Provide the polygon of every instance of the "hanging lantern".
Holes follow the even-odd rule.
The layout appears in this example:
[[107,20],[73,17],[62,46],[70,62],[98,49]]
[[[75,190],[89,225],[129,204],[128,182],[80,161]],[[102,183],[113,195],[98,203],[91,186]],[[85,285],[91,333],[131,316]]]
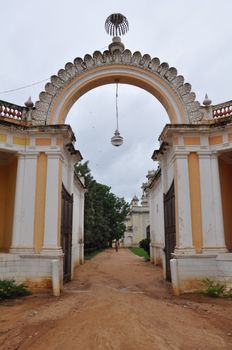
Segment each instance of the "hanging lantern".
[[119,135],[121,134],[118,132],[120,131],[116,130],[113,137],[112,136],[111,141],[112,145],[117,147],[122,145],[123,141],[123,137]]
[[114,134],[112,138],[111,139],[111,143],[112,145],[117,147],[122,145],[123,143],[123,137],[120,135],[118,123],[118,83],[116,83],[116,129]]

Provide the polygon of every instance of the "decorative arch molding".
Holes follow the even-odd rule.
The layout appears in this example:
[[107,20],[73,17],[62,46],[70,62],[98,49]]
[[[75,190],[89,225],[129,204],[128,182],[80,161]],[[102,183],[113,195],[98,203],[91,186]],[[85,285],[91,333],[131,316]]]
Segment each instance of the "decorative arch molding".
[[159,100],[166,110],[169,116],[171,123],[184,124],[199,123],[203,116],[200,110],[200,104],[196,99],[195,93],[191,91],[191,85],[184,82],[184,77],[177,74],[177,69],[173,67],[169,67],[168,63],[160,63],[159,58],[151,58],[149,54],[142,55],[139,51],[132,53],[127,49],[122,52],[119,50],[112,51],[108,50],[103,52],[95,51],[92,56],[88,54],[81,58],[75,58],[73,63],[70,62],[65,65],[65,68],[58,71],[57,75],[51,76],[50,82],[45,85],[45,90],[40,93],[39,98],[32,113],[32,122],[34,125],[57,124],[63,124],[70,109],[79,97],[95,87],[116,82],[134,85],[143,88],[152,94]]

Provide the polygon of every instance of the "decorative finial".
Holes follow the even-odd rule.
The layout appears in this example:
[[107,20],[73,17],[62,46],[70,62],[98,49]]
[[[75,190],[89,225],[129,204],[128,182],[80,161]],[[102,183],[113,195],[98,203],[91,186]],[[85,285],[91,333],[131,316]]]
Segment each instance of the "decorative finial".
[[146,194],[143,194],[141,198],[141,205],[144,206],[148,206],[148,198]]
[[139,199],[138,198],[135,194],[131,201],[131,205],[134,206],[138,206]]
[[29,96],[28,100],[24,103],[27,108],[33,108],[34,104],[32,101],[31,96]]
[[127,18],[123,15],[119,13],[114,13],[107,17],[106,21],[105,22],[105,29],[108,34],[115,37],[120,36],[121,36],[127,33],[129,29],[129,24]]
[[139,200],[137,196],[135,195],[137,194],[135,194],[132,200],[136,202],[140,201]]
[[205,93],[205,98],[203,102],[203,105],[208,106],[210,106],[212,102],[208,97],[207,93],[206,95]]

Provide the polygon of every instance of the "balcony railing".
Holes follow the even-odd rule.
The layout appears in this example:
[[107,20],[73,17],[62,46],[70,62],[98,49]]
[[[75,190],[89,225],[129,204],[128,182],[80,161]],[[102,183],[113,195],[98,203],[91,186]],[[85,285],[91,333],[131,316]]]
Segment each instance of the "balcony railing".
[[24,107],[17,105],[5,101],[1,101],[0,99],[0,117],[12,119],[19,121],[23,120],[24,114],[24,110],[26,113],[26,107]]
[[232,101],[227,101],[227,102],[212,106],[213,116],[213,118],[217,118],[228,117],[232,116]]

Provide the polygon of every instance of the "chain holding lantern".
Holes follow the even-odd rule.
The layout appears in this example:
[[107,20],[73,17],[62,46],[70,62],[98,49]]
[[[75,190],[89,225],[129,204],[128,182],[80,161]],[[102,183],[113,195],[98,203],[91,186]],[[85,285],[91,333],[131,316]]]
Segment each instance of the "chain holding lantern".
[[114,134],[111,140],[112,145],[117,147],[122,145],[123,143],[123,138],[120,134],[119,130],[118,113],[118,81],[116,84],[116,129]]

